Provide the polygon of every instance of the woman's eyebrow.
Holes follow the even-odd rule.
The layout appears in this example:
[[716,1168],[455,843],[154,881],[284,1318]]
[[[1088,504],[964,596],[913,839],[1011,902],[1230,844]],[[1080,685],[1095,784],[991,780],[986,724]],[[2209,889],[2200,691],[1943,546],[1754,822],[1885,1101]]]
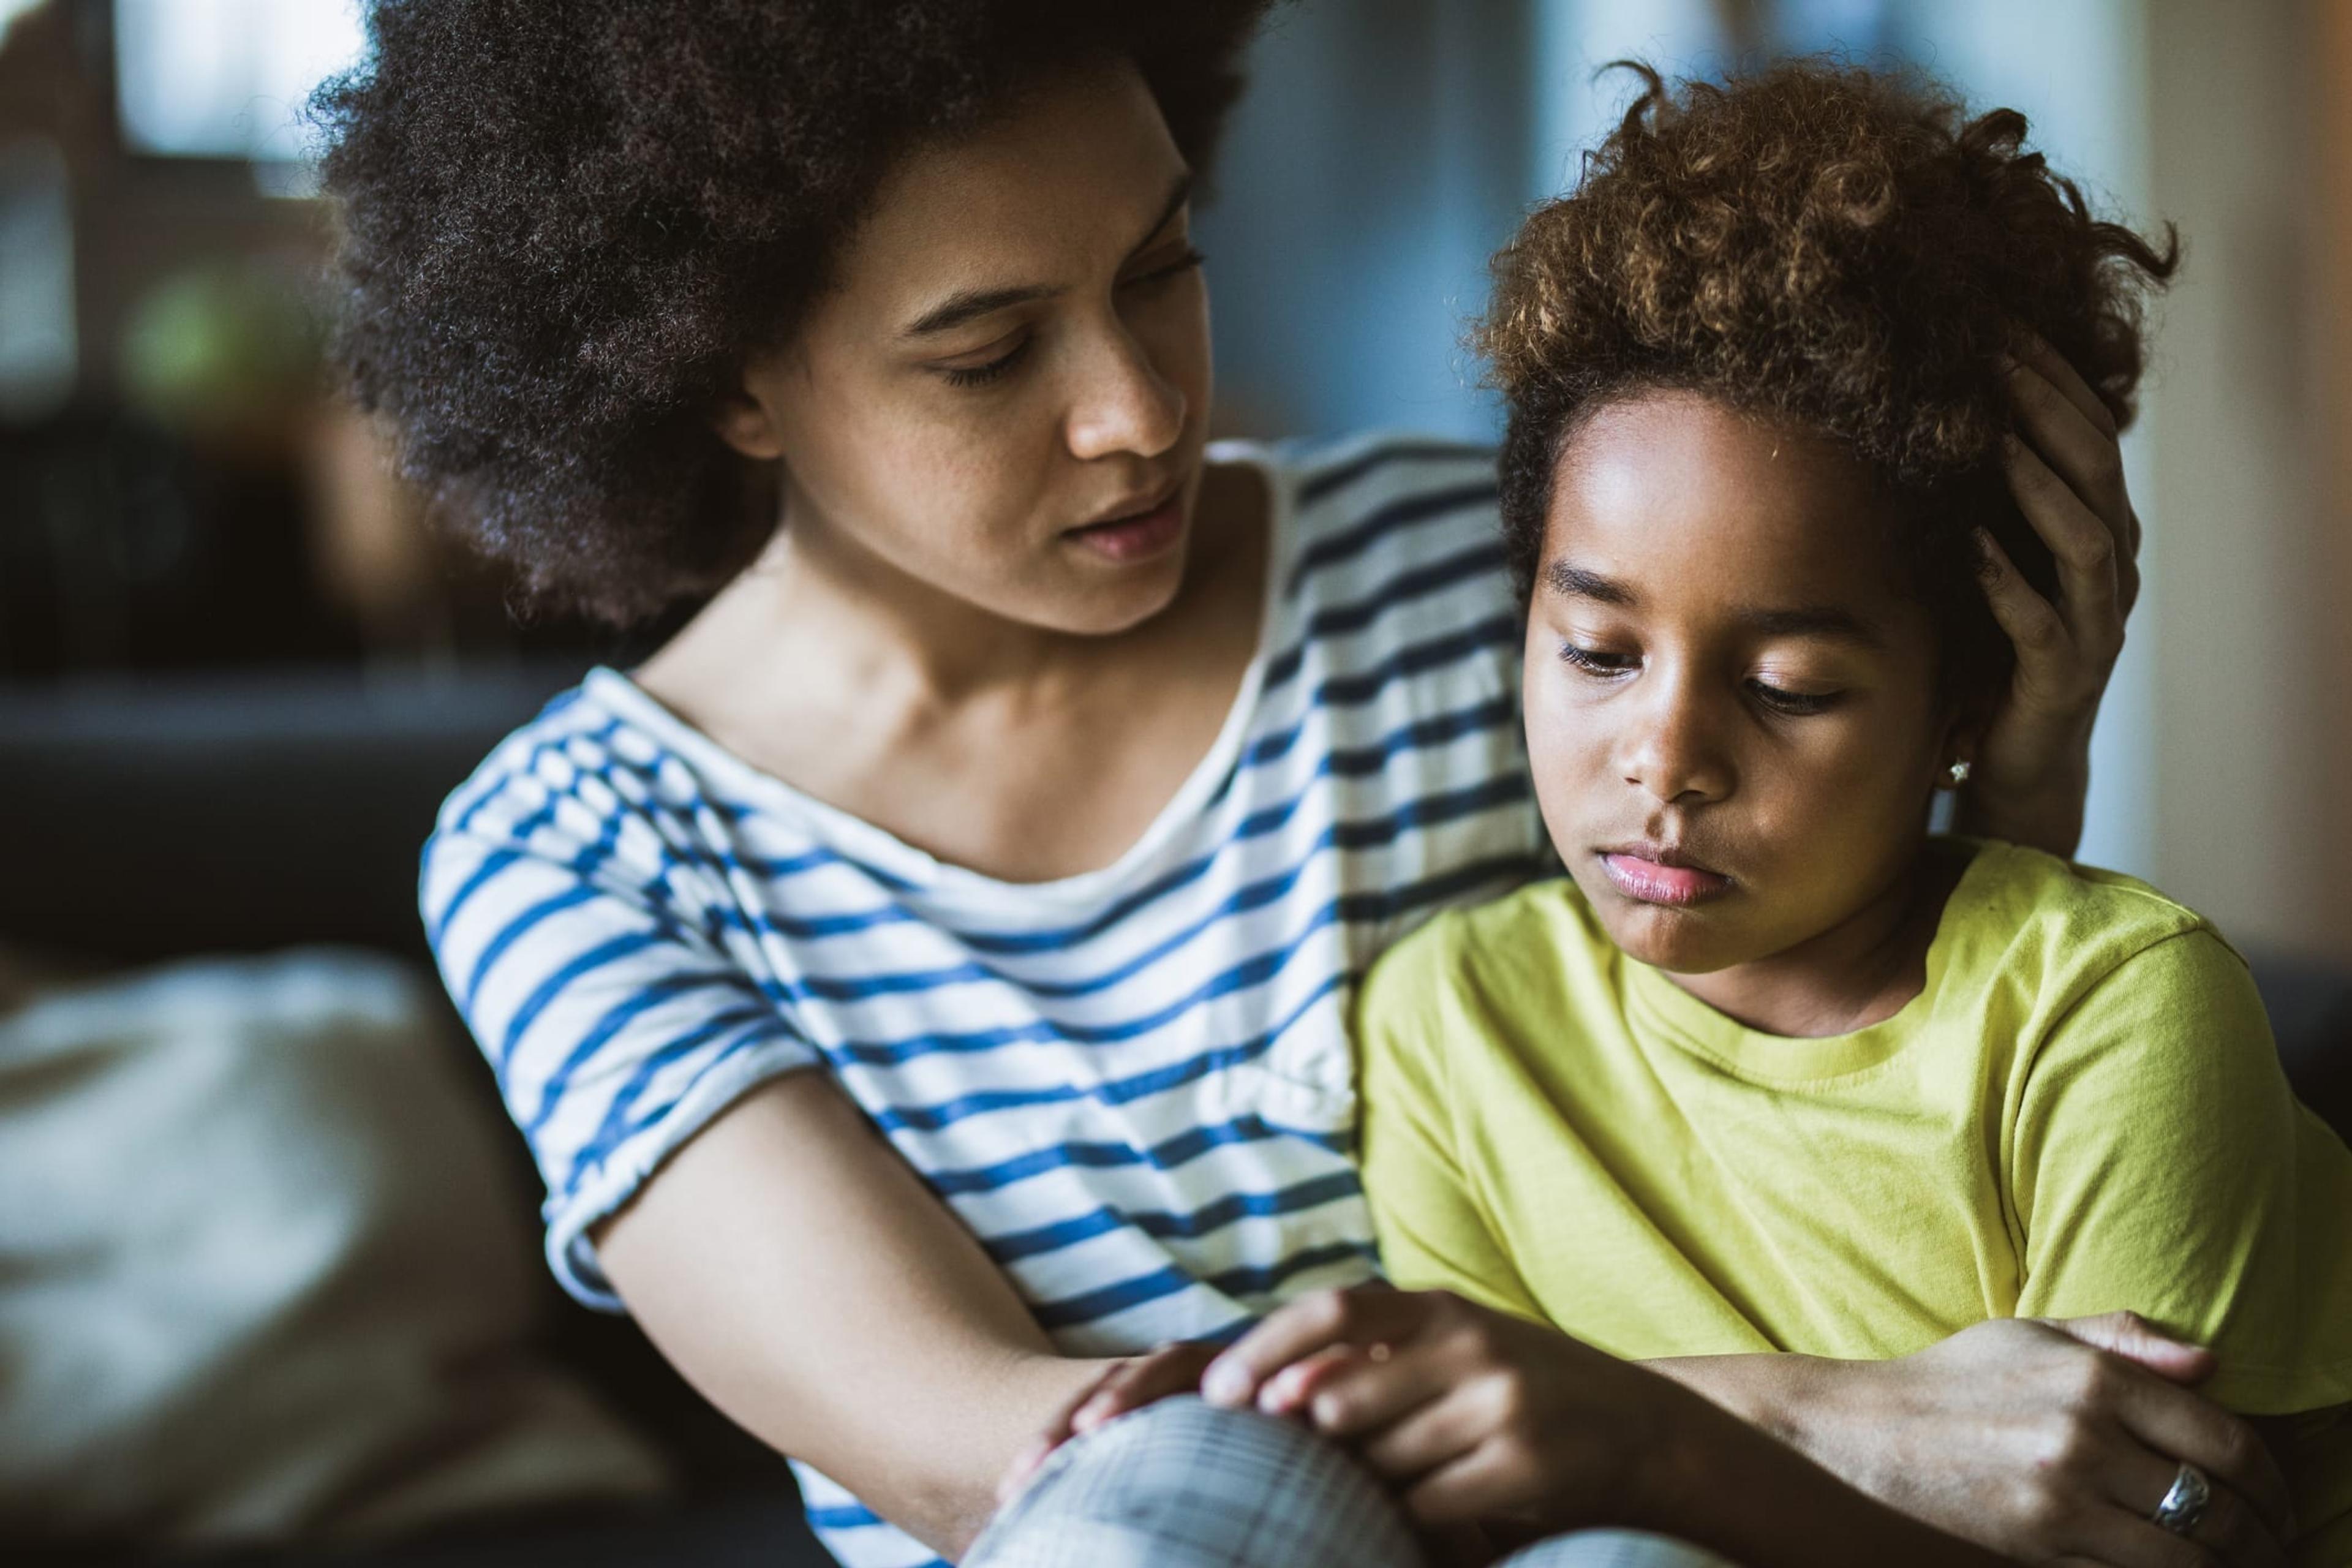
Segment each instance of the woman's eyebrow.
[[[1056,297],[1067,290],[1063,286],[1032,285],[959,291],[925,312],[905,330],[908,338],[936,336],[1000,310]],[[1194,178],[1189,170],[1178,176],[1160,214],[1127,254],[1129,259],[1147,247],[1191,197]]]
[[959,291],[925,313],[907,329],[905,336],[912,338],[938,335],[1005,308],[1057,296],[1066,290],[1060,286],[1034,285]]

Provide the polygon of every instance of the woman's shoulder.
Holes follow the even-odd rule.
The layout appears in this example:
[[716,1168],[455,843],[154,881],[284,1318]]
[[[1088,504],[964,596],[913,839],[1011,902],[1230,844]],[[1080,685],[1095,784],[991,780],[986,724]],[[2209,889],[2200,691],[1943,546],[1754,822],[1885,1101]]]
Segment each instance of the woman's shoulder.
[[1495,453],[1490,447],[1454,439],[1394,432],[1370,432],[1333,439],[1272,444],[1223,443],[1212,449],[1213,459],[1252,462],[1269,474],[1276,497],[1277,591],[1293,599],[1340,601],[1414,567],[1458,560],[1501,581]]

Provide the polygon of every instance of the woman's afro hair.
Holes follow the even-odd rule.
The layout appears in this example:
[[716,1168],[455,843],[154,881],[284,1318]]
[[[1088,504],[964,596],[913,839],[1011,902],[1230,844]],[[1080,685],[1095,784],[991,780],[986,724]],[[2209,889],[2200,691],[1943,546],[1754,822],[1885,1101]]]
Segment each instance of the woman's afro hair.
[[2024,147],[2026,119],[2006,108],[1970,120],[1954,97],[1918,78],[1799,60],[1722,86],[1687,82],[1671,93],[1653,70],[1628,63],[1647,86],[1594,154],[1574,193],[1538,208],[1495,262],[1496,290],[1475,340],[1510,410],[1501,472],[1507,550],[1523,595],[1533,584],[1557,458],[1583,419],[1609,401],[1650,389],[1692,390],[1745,412],[1822,432],[1844,444],[1896,500],[1895,561],[1938,623],[1948,697],[1982,702],[2006,686],[2013,658],[1982,596],[1976,526],[1986,526],[2031,582],[2048,592],[2054,564],[2007,492],[1999,459],[2011,421],[2004,357],[2036,333],[2078,371],[2120,426],[2129,423],[2144,363],[2143,297],[2176,270],[2177,240],[2159,250],[2127,227],[2094,218],[2079,189]]
[[711,415],[748,356],[783,342],[893,160],[913,143],[971,128],[1045,72],[1119,57],[1139,68],[1187,161],[1204,168],[1241,82],[1240,57],[1270,0],[1197,0],[1131,5],[1088,0],[374,0],[368,62],[321,89],[312,108],[326,134],[325,183],[341,217],[341,355],[358,402],[397,428],[404,468],[478,549],[511,566],[526,599],[625,625],[724,582],[753,554],[773,524],[772,499],[712,432]]

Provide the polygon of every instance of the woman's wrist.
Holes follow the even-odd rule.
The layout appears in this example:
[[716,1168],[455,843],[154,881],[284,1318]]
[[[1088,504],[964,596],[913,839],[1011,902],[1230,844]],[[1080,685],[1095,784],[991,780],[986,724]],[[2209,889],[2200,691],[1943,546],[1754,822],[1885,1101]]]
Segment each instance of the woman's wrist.
[[1992,1568],[2007,1560],[1919,1522],[1855,1490],[1799,1451],[1702,1396],[1664,1419],[1629,1478],[1633,1522],[1721,1552],[1750,1568],[1872,1568],[1900,1560],[1909,1568]]
[[2037,848],[2070,859],[2079,844],[2084,819],[2090,773],[2087,737],[2082,744],[2065,749],[2063,761],[2043,770],[2032,781],[2010,781],[1998,775],[1981,776],[1960,796],[1954,825],[1964,833]]
[[1821,1405],[1838,1371],[1853,1364],[1793,1353],[1769,1352],[1656,1360],[1642,1364],[1682,1385],[1750,1426],[1801,1451],[1810,1452]]

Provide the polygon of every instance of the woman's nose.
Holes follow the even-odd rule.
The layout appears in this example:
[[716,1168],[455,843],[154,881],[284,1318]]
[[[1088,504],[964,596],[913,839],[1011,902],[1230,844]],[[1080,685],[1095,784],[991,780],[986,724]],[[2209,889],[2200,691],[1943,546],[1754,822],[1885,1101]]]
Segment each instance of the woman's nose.
[[1187,409],[1183,393],[1157,371],[1143,345],[1125,331],[1118,331],[1090,356],[1067,419],[1066,439],[1073,456],[1084,460],[1127,453],[1154,458],[1176,445],[1183,428]]

